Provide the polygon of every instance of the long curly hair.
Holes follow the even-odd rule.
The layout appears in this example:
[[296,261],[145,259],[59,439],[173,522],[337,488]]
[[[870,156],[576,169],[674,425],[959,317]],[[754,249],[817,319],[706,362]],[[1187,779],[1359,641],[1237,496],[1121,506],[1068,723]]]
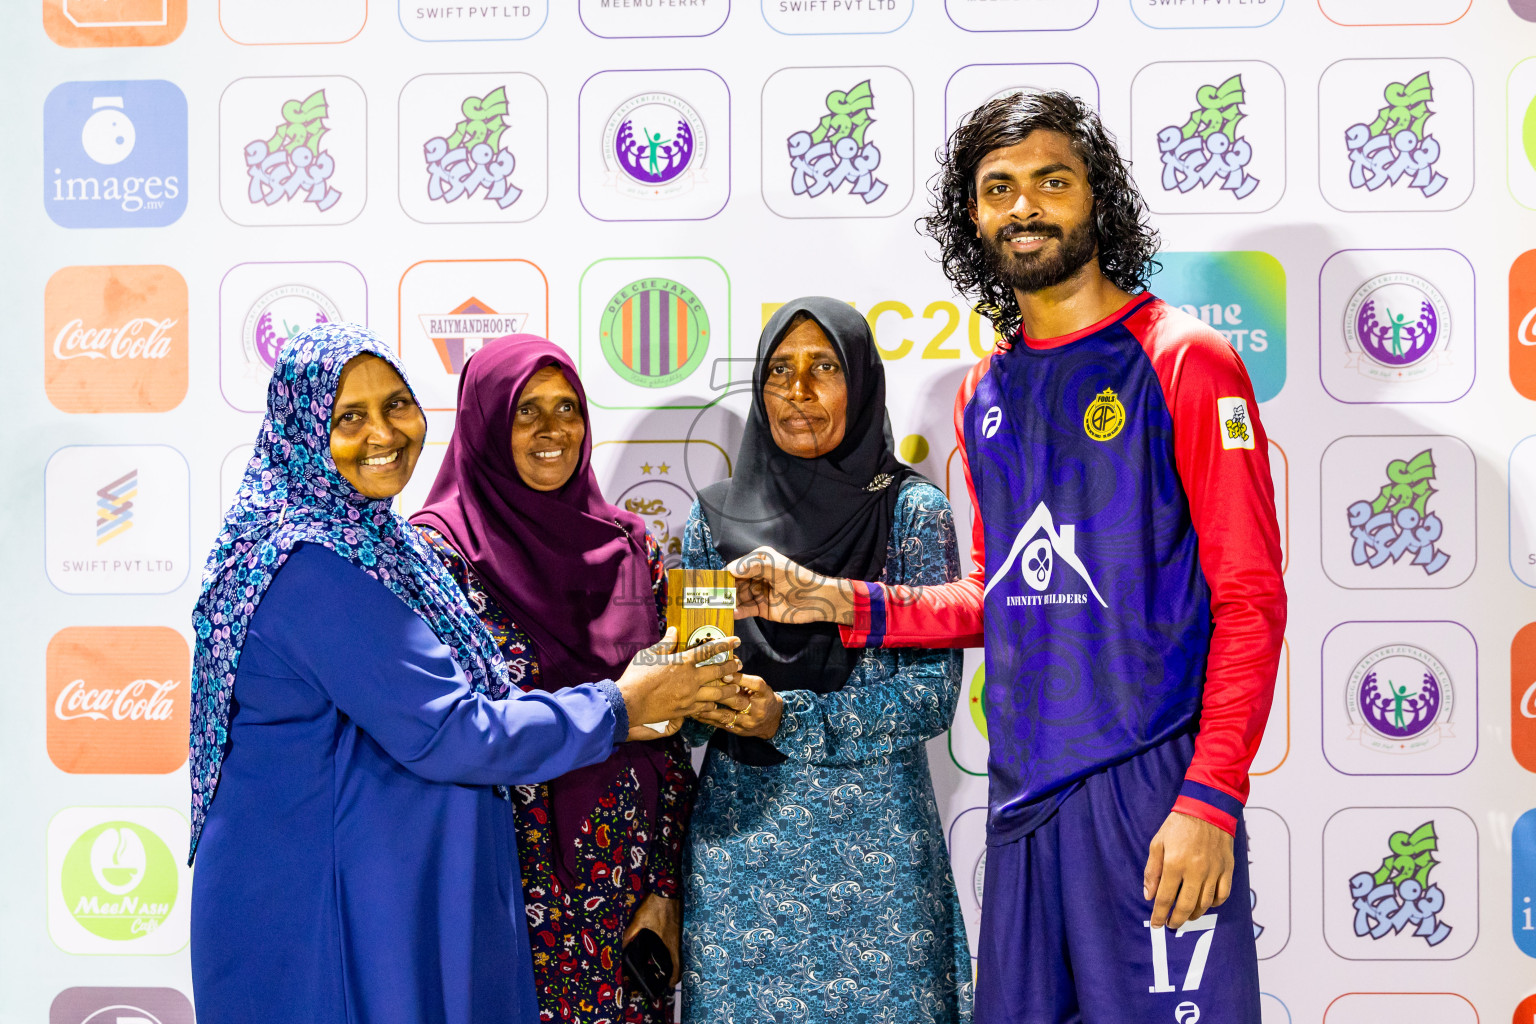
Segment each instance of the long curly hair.
[[1019,143],[1036,130],[1055,131],[1067,136],[1086,167],[1093,200],[1093,228],[1100,271],[1116,286],[1128,292],[1140,291],[1160,266],[1154,258],[1160,245],[1159,233],[1147,223],[1145,203],[1111,134],[1105,129],[1096,111],[1078,98],[1059,90],[1033,94],[1013,93],[993,99],[972,112],[954,132],[939,155],[941,170],[931,184],[934,211],[918,221],[924,231],[940,243],[942,270],[960,294],[972,300],[977,311],[988,318],[1004,337],[1010,337],[1020,327],[1021,315],[1013,290],[997,277],[969,211],[976,197],[975,173],[981,161],[989,152]]

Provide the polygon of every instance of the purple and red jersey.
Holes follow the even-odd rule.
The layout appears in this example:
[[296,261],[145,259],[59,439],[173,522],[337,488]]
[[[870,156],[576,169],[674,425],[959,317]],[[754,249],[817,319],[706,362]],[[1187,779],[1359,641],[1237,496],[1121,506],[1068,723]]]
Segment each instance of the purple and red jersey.
[[1037,827],[1087,776],[1196,729],[1193,758],[1173,808],[1234,832],[1249,791],[1248,772],[1268,717],[1287,614],[1266,437],[1242,360],[1218,333],[1145,292],[1100,322],[1066,337],[1002,342],[970,372],[957,399],[955,416],[973,508],[973,573],[957,583],[918,589],[857,583],[855,620],[842,637],[853,646],[985,646],[991,843],[1009,843]]

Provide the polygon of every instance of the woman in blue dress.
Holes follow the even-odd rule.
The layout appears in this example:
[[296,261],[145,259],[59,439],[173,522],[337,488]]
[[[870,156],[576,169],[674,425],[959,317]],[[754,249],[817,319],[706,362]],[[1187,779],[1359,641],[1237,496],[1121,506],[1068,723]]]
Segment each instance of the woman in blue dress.
[[[768,1021],[909,1024],[969,1020],[971,961],[929,771],[924,742],[948,728],[957,703],[961,665],[959,651],[846,651],[831,624],[785,625],[749,617],[736,621],[745,671],[722,708],[699,714],[683,728],[692,743],[708,742],[691,829],[684,932],[684,1021],[714,1024]],[[841,566],[845,576],[909,585],[947,583],[960,575],[951,509],[942,493],[895,458],[887,429],[883,369],[865,320],[842,301],[809,297],[783,306],[768,323],[760,340],[753,398],[733,478],[702,490],[684,531],[684,565],[714,570],[764,544],[811,566]]]
[[218,1024],[300,1021],[322,1024],[494,1024],[537,1019],[510,806],[501,785],[539,781],[607,758],[618,741],[655,735],[628,724],[676,718],[725,696],[717,680],[738,665],[698,667],[688,655],[637,657],[618,679],[549,692],[513,693],[497,647],[436,557],[389,505],[410,478],[425,436],[425,419],[392,355],[367,329],[341,323],[317,327],[284,346],[268,390],[268,408],[243,482],[207,563],[196,609],[191,740],[193,889],[191,958],[197,1017]]

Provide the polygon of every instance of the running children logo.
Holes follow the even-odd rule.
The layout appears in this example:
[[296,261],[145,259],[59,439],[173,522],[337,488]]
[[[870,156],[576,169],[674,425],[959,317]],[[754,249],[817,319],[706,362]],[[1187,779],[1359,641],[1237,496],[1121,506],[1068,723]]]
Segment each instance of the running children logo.
[[835,193],[846,184],[848,193],[859,196],[866,204],[873,203],[886,193],[888,185],[873,175],[880,165],[880,150],[867,136],[873,123],[874,98],[869,79],[865,80],[846,90],[835,90],[826,95],[826,111],[813,131],[796,131],[787,140],[792,195],[816,198],[827,192]]
[[1344,141],[1349,157],[1349,184],[1352,189],[1376,190],[1384,186],[1401,186],[1419,191],[1425,198],[1436,195],[1447,185],[1447,178],[1434,167],[1441,157],[1440,141],[1428,130],[1428,122],[1433,115],[1434,88],[1427,70],[1404,82],[1389,82],[1383,90],[1383,103],[1370,123],[1356,123],[1346,131]]
[[184,94],[169,81],[133,81],[65,82],[52,90],[45,101],[43,130],[44,206],[50,218],[66,228],[147,227],[163,226],[177,220],[185,210],[187,173],[187,106]]
[[504,211],[522,196],[522,190],[511,182],[517,159],[512,151],[501,144],[508,125],[508,103],[505,86],[498,86],[483,96],[468,96],[460,106],[462,117],[448,134],[431,138],[425,144],[424,153],[427,175],[426,194],[429,200],[451,203],[461,199],[473,199],[484,190],[481,201],[493,203]]
[[1373,569],[1405,559],[1431,576],[1445,568],[1452,556],[1436,547],[1444,533],[1444,525],[1438,515],[1428,508],[1430,497],[1436,493],[1433,449],[1425,449],[1409,459],[1391,460],[1386,467],[1387,480],[1374,498],[1355,501],[1347,510],[1349,530],[1352,540],[1351,559],[1356,566],[1367,565]]
[[623,379],[641,388],[663,388],[686,379],[702,362],[709,343],[710,319],[702,300],[686,285],[662,276],[633,281],[619,289],[606,304],[599,327],[603,352],[610,367]]
[[[1106,442],[1119,435],[1126,421],[1126,410],[1113,390],[1107,387],[1094,398],[1085,411],[1083,418],[1083,428],[1089,438],[1099,442]],[[982,427],[984,436],[992,436],[986,429],[985,419]]]
[[299,198],[322,211],[330,210],[341,198],[342,193],[329,182],[336,171],[336,162],[324,145],[324,137],[329,129],[326,120],[329,113],[324,89],[319,89],[302,99],[288,99],[281,104],[279,120],[269,138],[249,141],[244,148],[245,168],[249,178],[248,199],[251,204],[273,205]]
[[[1075,605],[1088,603],[1089,593],[1102,607],[1109,607],[1096,588],[1088,571],[1075,549],[1076,526],[1063,523],[1058,530],[1047,504],[1041,501],[1017,534],[1009,553],[990,580],[983,594],[984,598],[1007,577],[1016,562],[1019,567],[1019,575],[1033,594],[1006,596],[1008,607],[1021,606]],[[1070,591],[1063,588],[1073,586],[1070,575],[1061,569],[1064,565],[1087,588],[1088,593]]]
[[1353,927],[1355,936],[1377,940],[1403,932],[1422,939],[1430,947],[1437,946],[1449,937],[1453,929],[1438,917],[1446,908],[1446,895],[1430,877],[1439,862],[1435,855],[1439,849],[1434,820],[1428,820],[1414,830],[1393,832],[1386,843],[1388,850],[1377,869],[1358,872],[1349,879],[1349,890],[1355,912]]
[[1349,738],[1369,750],[1392,755],[1414,754],[1437,747],[1443,739],[1452,737],[1454,690],[1449,670],[1431,652],[1412,644],[1392,644],[1370,651],[1354,666],[1344,693]]
[[468,359],[488,341],[511,334],[521,333],[528,319],[527,312],[501,314],[479,298],[471,297],[446,313],[431,313],[418,315],[420,327],[430,340],[445,372],[456,376],[461,374]]
[[1194,107],[1182,125],[1169,125],[1158,131],[1157,142],[1163,168],[1161,182],[1163,190],[1185,193],[1214,185],[1232,193],[1236,200],[1246,199],[1259,187],[1259,180],[1246,170],[1254,155],[1249,141],[1241,135],[1240,123],[1246,115],[1243,106],[1246,100],[1241,74],[1235,74],[1221,83],[1202,85],[1196,91]]
[[665,199],[681,195],[694,188],[705,161],[707,136],[703,119],[687,101],[668,92],[650,92],[634,96],[621,103],[608,118],[603,134],[602,153],[610,187],[631,199]]
[[328,295],[316,288],[301,284],[284,284],[271,289],[258,296],[247,311],[241,333],[242,349],[247,365],[264,380],[273,370],[282,347],[304,332],[316,326],[344,321],[340,309]]
[[1446,358],[1451,338],[1451,313],[1448,301],[1433,283],[1415,274],[1394,272],[1376,275],[1360,285],[1346,304],[1343,328],[1348,367],[1373,380],[1393,382],[1413,381],[1434,373]]

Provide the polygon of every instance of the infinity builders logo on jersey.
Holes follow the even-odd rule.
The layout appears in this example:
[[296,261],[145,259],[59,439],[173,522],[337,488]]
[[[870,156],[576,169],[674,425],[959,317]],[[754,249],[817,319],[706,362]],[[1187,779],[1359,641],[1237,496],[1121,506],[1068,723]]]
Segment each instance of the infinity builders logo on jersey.
[[157,774],[175,771],[187,758],[186,738],[189,718],[188,679],[190,652],[181,634],[166,627],[69,627],[55,634],[48,644],[46,662],[48,721],[46,732],[49,757],[58,768],[69,773]]
[[1387,478],[1374,498],[1354,501],[1347,510],[1349,531],[1352,541],[1351,557],[1354,565],[1375,568],[1404,559],[1432,576],[1444,569],[1452,556],[1436,547],[1446,530],[1438,514],[1428,508],[1431,497],[1436,493],[1433,449],[1425,449],[1408,459],[1394,459],[1387,464],[1385,474]]
[[866,204],[873,203],[886,193],[887,185],[873,174],[880,166],[881,154],[873,140],[867,137],[873,124],[874,97],[869,80],[865,79],[849,89],[833,91],[826,96],[826,109],[815,128],[809,131],[795,131],[787,140],[790,170],[790,189],[793,195],[815,198],[825,193],[835,193],[844,186]]
[[1237,200],[1247,199],[1258,187],[1260,181],[1246,170],[1254,154],[1249,141],[1241,135],[1239,126],[1245,115],[1242,77],[1239,73],[1216,85],[1201,85],[1195,92],[1196,105],[1181,125],[1168,125],[1158,132],[1157,140],[1163,167],[1161,182],[1163,189],[1184,192],[1213,185],[1230,192]]
[[59,449],[47,462],[44,481],[45,557],[48,577],[62,592],[83,594],[168,593],[180,585],[188,573],[188,478],[186,461],[172,448],[155,445],[77,445]]
[[55,943],[68,954],[162,955],[177,952],[186,945],[188,933],[188,896],[190,873],[170,851],[170,843],[185,841],[186,819],[168,808],[81,808],[63,809],[49,824],[47,836],[49,929]]
[[43,0],[43,25],[50,38],[60,46],[72,47],[156,46],[170,43],[180,36],[186,24],[187,0]]
[[592,448],[592,466],[607,496],[615,504],[643,518],[647,529],[660,544],[667,568],[681,568],[684,526],[695,498],[694,485],[728,478],[731,474],[731,459],[719,445],[705,440],[649,441],[599,441]]
[[1446,210],[1460,205],[1471,192],[1473,175],[1472,80],[1465,66],[1445,58],[1408,59],[1342,59],[1325,70],[1319,82],[1319,155],[1322,193],[1330,204],[1343,210]]
[[[1058,530],[1048,506],[1041,502],[1018,533],[1008,555],[986,587],[984,598],[1000,583],[1006,579],[1014,564],[1018,563],[1020,576],[1033,594],[1006,596],[1006,606],[1076,605],[1088,603],[1089,593],[1103,607],[1108,607],[1075,549],[1076,529],[1073,524],[1062,524]],[[1087,587],[1086,593],[1077,588]]]
[[402,91],[400,107],[400,198],[402,207],[411,218],[425,222],[503,222],[527,220],[539,212],[547,196],[547,94],[539,81],[526,73],[501,75],[423,75],[411,80]]
[[58,270],[45,287],[44,386],[52,405],[69,413],[158,412],[177,407],[185,396],[188,382],[188,301],[186,281],[174,269],[163,266],[75,267]]
[[47,1024],[194,1024],[193,1008],[187,998],[175,989],[155,988],[74,987],[64,990],[52,1001]]
[[65,228],[164,226],[177,220],[185,210],[187,171],[187,105],[183,93],[169,81],[124,81],[67,82],[50,91],[44,106],[44,204],[50,218]]

